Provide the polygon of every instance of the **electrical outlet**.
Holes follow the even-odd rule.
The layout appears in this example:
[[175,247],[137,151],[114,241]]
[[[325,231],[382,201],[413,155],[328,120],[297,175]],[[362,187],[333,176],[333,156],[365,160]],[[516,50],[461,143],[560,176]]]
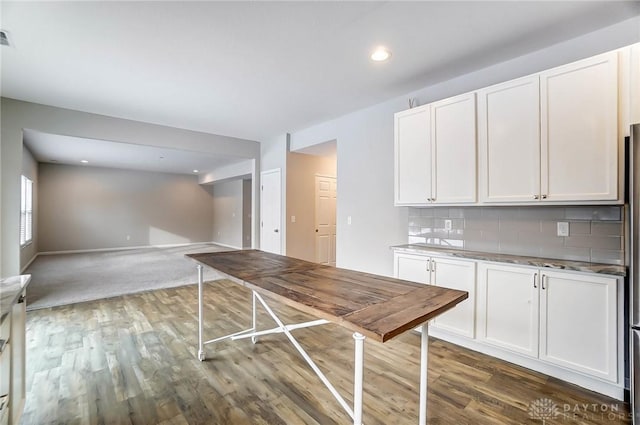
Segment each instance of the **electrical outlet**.
[[353,217],[349,216],[347,218],[347,224],[350,225],[352,224],[352,218]]
[[445,230],[452,230],[452,220],[448,219],[444,221],[444,226]]
[[130,235],[126,235],[126,239],[128,242],[131,238]]
[[295,223],[296,221],[296,217],[297,216],[293,215],[291,217],[291,223]]
[[569,236],[569,223],[567,222],[557,222],[557,236],[560,237],[564,237]]

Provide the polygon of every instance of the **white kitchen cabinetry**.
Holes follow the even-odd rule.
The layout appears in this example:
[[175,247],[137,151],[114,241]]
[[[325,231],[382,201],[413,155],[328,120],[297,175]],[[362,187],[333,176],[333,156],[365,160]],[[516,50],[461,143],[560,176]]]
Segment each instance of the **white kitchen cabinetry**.
[[480,264],[478,268],[478,329],[477,336],[479,341],[533,357],[538,357],[539,321],[538,271],[534,269],[509,266]]
[[456,334],[470,338],[474,338],[475,330],[475,262],[471,261],[406,254],[395,254],[395,274],[397,278],[425,284],[431,284],[448,288],[461,290],[469,292],[469,298],[451,310],[443,314],[432,321],[431,326]]
[[29,275],[0,279],[0,421],[0,425],[15,425],[19,424],[25,402],[26,378],[25,370],[26,342],[26,304],[25,300],[26,288],[30,279]]
[[431,107],[431,114],[432,130],[431,134],[432,164],[432,178],[431,203],[445,204],[462,203],[474,203],[476,199],[476,97],[474,92],[433,103]]
[[585,201],[614,200],[618,198],[618,52],[611,52],[540,73],[541,106],[541,196],[550,201]]
[[614,382],[618,381],[617,354],[617,279],[608,277],[579,275],[568,273],[549,271],[543,271],[540,277],[540,359],[561,366]]
[[[629,121],[625,124],[631,124],[640,123],[640,42],[631,46],[630,55],[630,64],[629,93],[630,97],[629,102]],[[626,130],[628,133],[628,128]]]
[[478,133],[480,196],[481,202],[534,202],[540,198],[540,124],[539,101],[539,77],[536,75],[501,84],[478,91]]
[[618,52],[611,52],[527,77],[483,89],[478,92],[480,196],[481,202],[498,202],[613,201],[619,199],[618,181],[619,177],[618,98]]
[[472,203],[476,202],[476,116],[475,93],[470,93],[395,114],[395,205],[418,205]]
[[617,279],[612,277],[546,270],[527,267],[507,266],[483,263],[478,266],[478,341],[503,348],[559,366],[612,382],[618,382],[618,366]]
[[431,131],[430,124],[430,105],[426,105],[401,112],[395,114],[395,205],[424,205],[431,196],[431,157],[430,136]]

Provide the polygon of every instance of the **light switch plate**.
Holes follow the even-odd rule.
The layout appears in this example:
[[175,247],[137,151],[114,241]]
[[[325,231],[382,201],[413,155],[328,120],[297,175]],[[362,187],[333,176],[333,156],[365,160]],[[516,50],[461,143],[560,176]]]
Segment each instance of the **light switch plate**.
[[347,218],[347,224],[350,225],[352,224],[352,218],[353,217],[349,216]]
[[567,222],[557,222],[557,236],[560,237],[564,237],[569,236],[569,223]]
[[444,219],[444,224],[445,230],[452,230],[452,221],[450,219],[446,219],[445,221]]

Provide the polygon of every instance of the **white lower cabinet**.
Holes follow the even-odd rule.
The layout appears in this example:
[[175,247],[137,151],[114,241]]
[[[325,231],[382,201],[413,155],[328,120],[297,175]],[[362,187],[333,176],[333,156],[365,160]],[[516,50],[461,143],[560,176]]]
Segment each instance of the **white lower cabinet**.
[[522,267],[491,264],[479,264],[478,269],[478,340],[542,360],[549,363],[613,382],[618,382],[618,359],[617,278],[611,277]]
[[595,275],[589,276],[549,271],[545,271],[541,273],[540,286],[540,348],[539,357],[544,361],[614,382],[618,381],[617,364],[617,279]]
[[394,257],[395,276],[401,279],[467,291],[470,298],[431,322],[430,333],[437,337],[529,368],[619,399],[624,398],[623,341],[623,291],[622,278],[602,274],[568,271],[472,260],[462,260],[426,255],[395,252]]
[[471,338],[475,337],[475,271],[476,265],[475,261],[444,258],[418,255],[396,254],[395,259],[395,274],[398,278],[415,282],[440,286],[469,292],[469,298],[452,309],[433,320],[430,326],[463,336]]
[[538,357],[539,311],[539,301],[536,269],[497,265],[480,264],[478,268],[478,327],[477,338],[482,342],[504,348],[533,357]]

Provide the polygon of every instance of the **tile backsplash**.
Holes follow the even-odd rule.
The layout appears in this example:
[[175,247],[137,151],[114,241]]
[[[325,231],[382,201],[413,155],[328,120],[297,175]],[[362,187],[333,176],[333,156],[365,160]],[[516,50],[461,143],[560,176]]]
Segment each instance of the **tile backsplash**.
[[[565,207],[545,206],[524,206],[522,207],[455,207],[409,208],[408,242],[465,250],[533,256],[560,259],[624,265],[624,214],[622,206],[569,206]],[[557,236],[557,221],[569,222],[569,236],[561,237]],[[445,220],[451,220],[451,230],[446,229]]]

